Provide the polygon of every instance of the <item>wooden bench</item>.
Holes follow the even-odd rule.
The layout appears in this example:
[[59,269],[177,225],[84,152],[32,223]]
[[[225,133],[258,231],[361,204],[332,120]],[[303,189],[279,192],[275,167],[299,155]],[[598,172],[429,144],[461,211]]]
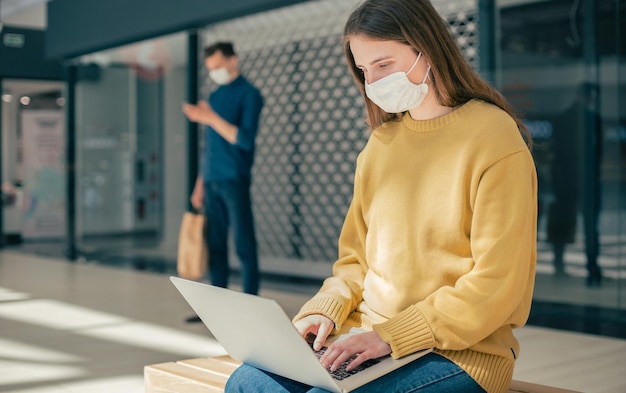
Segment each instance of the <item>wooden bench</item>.
[[[163,393],[167,392],[190,393],[223,392],[227,380],[231,374],[241,363],[227,356],[190,359],[180,361],[163,363],[145,366],[144,371],[145,393]],[[525,382],[513,381],[509,389],[509,393],[577,393],[573,391]]]

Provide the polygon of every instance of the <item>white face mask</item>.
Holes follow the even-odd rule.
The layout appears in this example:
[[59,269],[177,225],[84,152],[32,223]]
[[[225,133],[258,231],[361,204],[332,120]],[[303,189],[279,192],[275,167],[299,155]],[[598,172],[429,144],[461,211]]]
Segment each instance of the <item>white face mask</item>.
[[396,72],[388,75],[369,85],[365,80],[365,90],[368,97],[377,105],[387,113],[398,113],[419,107],[428,93],[428,85],[425,83],[431,66],[428,66],[424,79],[421,84],[415,84],[410,81],[407,76],[414,68],[419,61],[421,54],[420,52],[415,62],[407,72]]
[[219,85],[223,85],[227,84],[230,80],[230,75],[228,71],[225,67],[224,67],[213,70],[212,69],[209,73],[210,78],[217,84]]

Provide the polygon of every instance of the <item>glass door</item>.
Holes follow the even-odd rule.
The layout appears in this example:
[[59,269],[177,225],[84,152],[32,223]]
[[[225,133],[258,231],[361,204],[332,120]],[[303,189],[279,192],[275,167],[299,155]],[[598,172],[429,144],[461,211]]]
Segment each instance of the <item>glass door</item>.
[[65,144],[64,82],[12,79],[4,79],[1,86],[2,94],[2,200],[4,241],[9,244],[27,243],[27,247],[39,247],[43,244],[57,244],[57,248],[62,244],[65,234]]
[[186,32],[86,55],[77,60],[77,79],[75,87],[76,152],[76,236],[78,253],[86,258],[116,265],[129,264],[140,269],[158,258],[158,270],[168,264],[174,265],[176,256],[178,227],[188,199],[186,181],[186,145],[186,122],[181,110],[186,91]]

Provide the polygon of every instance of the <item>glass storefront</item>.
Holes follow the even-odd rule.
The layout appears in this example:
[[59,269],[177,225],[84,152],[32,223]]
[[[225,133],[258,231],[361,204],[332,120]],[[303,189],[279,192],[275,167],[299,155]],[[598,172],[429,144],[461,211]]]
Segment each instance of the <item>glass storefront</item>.
[[[175,250],[175,235],[184,206],[185,190],[179,182],[187,176],[185,156],[179,153],[186,148],[186,124],[179,107],[186,94],[186,34],[182,33],[91,54],[78,59],[75,90],[76,152],[76,248],[88,258],[105,259],[149,254],[162,255],[164,251]],[[131,258],[131,263],[141,264],[141,259]]]
[[518,112],[524,116],[535,140],[534,154],[539,175],[538,271],[535,299],[552,302],[626,309],[626,260],[624,256],[626,235],[626,148],[624,63],[625,45],[622,28],[626,15],[626,0],[595,0],[509,1],[497,1],[499,22],[499,86]]

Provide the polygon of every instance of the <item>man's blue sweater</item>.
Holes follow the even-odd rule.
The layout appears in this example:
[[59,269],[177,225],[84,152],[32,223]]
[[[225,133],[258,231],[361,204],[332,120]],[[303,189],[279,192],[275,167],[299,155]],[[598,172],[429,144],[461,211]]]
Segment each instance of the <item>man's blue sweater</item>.
[[208,101],[213,110],[226,121],[236,126],[238,130],[236,144],[230,144],[211,127],[207,125],[204,137],[204,145],[201,168],[204,182],[234,179],[242,177],[250,177],[255,154],[255,139],[258,131],[260,114],[264,103],[263,98],[258,89],[241,75],[228,84],[220,86],[210,94]]

